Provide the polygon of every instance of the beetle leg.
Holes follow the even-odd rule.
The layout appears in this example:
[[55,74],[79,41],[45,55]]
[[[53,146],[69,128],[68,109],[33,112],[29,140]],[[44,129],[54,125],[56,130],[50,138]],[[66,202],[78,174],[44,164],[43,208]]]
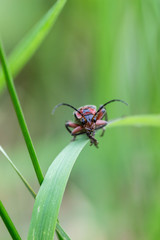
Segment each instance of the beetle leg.
[[74,129],[71,133],[71,134],[73,137],[74,138],[70,141],[74,141],[75,140],[77,135],[84,134],[84,132],[78,132],[84,129],[83,128],[83,127],[79,125],[78,126],[74,128]]
[[92,134],[93,138],[95,135],[95,131],[93,131]]
[[73,135],[73,139],[70,141],[74,141],[75,140],[77,135],[85,134],[85,132],[79,132],[81,133],[77,133]]
[[74,135],[72,139],[71,140],[71,141],[75,141],[76,137],[76,135]]
[[108,116],[106,110],[104,116],[105,117],[105,121],[108,121]]
[[67,121],[65,125],[70,126],[68,127],[74,128],[78,126],[79,126],[79,125],[73,122],[69,121]]
[[69,133],[71,134],[72,132],[69,128],[69,127],[74,128],[76,128],[78,125],[79,127],[79,125],[70,121],[69,121],[65,123],[65,126]]
[[75,127],[73,131],[72,130],[71,135],[74,135],[72,136],[79,134],[77,133],[83,130],[83,127],[81,125],[77,125],[77,127]]
[[104,116],[106,121],[108,120],[108,118],[107,113],[105,109],[103,108],[102,108],[97,115],[97,120],[99,120],[103,118]]
[[102,132],[100,136],[102,137],[104,134],[106,129],[103,127],[102,130]]
[[97,120],[96,122],[96,126],[99,126],[95,129],[97,130],[102,128],[102,132],[101,136],[103,136],[105,131],[105,126],[106,126],[108,122],[104,120]]
[[103,136],[106,129],[104,126],[100,126],[98,127],[94,130],[98,130],[102,128],[102,132],[100,136],[102,137]]
[[97,120],[96,122],[96,126],[103,126],[103,127],[107,125],[109,123],[107,121],[103,120]]
[[74,141],[75,140],[77,135],[85,134],[85,132],[80,132],[75,134],[74,133],[73,139],[70,141]]
[[89,137],[90,141],[90,147],[93,143],[98,149],[98,142],[94,137],[89,134],[86,135]]
[[[70,141],[74,141],[75,140],[77,135],[84,134],[84,132],[76,133],[82,130],[83,128],[79,125],[73,122],[69,121],[65,123],[65,126],[67,130],[68,130],[71,135],[73,135],[73,139]],[[69,128],[70,127],[75,129],[73,130],[72,132]]]
[[75,136],[85,134],[85,132],[80,132],[75,134],[73,135]]
[[104,128],[104,126],[100,126],[95,129],[96,130],[100,130],[98,129]]

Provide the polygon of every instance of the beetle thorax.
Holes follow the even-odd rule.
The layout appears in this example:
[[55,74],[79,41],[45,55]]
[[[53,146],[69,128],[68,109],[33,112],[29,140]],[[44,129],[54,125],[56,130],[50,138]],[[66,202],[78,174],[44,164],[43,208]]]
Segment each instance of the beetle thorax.
[[84,126],[85,129],[90,132],[94,131],[96,125],[95,124],[92,120],[93,116],[94,115],[87,115],[89,116],[85,116],[86,120],[87,120]]

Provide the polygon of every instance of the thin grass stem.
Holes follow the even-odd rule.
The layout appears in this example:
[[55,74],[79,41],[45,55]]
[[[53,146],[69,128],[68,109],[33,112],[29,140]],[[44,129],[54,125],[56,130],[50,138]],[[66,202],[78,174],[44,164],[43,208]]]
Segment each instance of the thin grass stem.
[[2,153],[6,158],[9,162],[18,175],[21,179],[24,184],[35,199],[36,195],[36,194],[32,188],[27,181],[20,172],[11,160],[7,154],[1,146],[0,147],[0,152],[2,152]]
[[0,203],[0,215],[6,227],[12,238],[12,239],[17,240],[21,240],[21,238],[18,232],[11,219],[4,206],[1,200]]
[[[40,167],[36,154],[27,126],[21,107],[12,78],[7,64],[7,60],[1,43],[0,44],[0,59],[4,73],[8,89],[14,108],[20,125],[21,129],[23,135],[29,152],[35,171],[40,185],[42,184],[44,178],[41,170]],[[21,178],[24,183],[34,198],[36,197],[36,195],[27,182],[20,173],[16,167],[12,165],[15,169],[18,174]],[[59,230],[56,229],[60,236],[64,236],[64,232],[66,237],[68,236],[61,227],[59,227]],[[22,239],[20,238],[14,238],[17,239]],[[60,225],[58,223],[58,226],[60,226]],[[65,238],[68,239],[70,239],[69,238]]]
[[27,127],[20,103],[16,91],[13,80],[8,67],[6,56],[1,43],[0,44],[0,59],[4,73],[6,81],[6,82],[11,99],[17,116],[21,129],[22,133],[26,143],[34,168],[39,182],[39,184],[41,184],[44,178],[39,164],[35,150],[33,145],[29,131]]

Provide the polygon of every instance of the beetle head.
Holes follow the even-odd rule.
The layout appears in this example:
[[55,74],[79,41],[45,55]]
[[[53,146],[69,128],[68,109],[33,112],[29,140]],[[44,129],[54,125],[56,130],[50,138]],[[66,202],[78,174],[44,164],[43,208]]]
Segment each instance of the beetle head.
[[96,117],[93,118],[93,115],[91,114],[89,115],[88,115],[84,117],[83,116],[80,120],[82,125],[86,132],[90,134],[92,132],[94,132],[96,125]]

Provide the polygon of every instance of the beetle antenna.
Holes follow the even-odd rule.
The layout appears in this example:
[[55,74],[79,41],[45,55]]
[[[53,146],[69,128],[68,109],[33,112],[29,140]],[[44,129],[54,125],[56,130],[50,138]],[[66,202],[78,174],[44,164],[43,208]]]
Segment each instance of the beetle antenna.
[[52,113],[53,115],[56,109],[57,108],[63,105],[70,107],[76,111],[80,114],[82,114],[80,115],[84,117],[84,115],[77,109],[71,105],[66,103],[61,103],[57,105],[56,105],[52,111]]
[[111,100],[107,102],[101,106],[99,108],[95,114],[95,117],[99,111],[105,106],[113,102],[117,102],[115,101],[123,103],[128,106],[128,102],[127,104],[125,101],[118,99],[115,99]]

